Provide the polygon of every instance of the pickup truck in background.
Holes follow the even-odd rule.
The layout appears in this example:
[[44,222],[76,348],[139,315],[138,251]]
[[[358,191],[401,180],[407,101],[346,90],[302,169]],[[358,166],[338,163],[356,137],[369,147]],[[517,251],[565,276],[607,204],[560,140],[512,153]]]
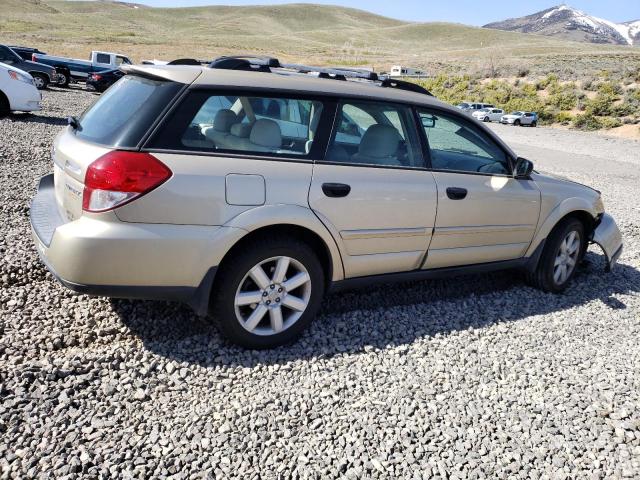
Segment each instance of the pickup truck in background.
[[84,81],[92,74],[115,69],[124,64],[132,64],[131,60],[126,56],[120,54],[107,52],[93,51],[91,53],[90,60],[82,60],[35,53],[31,56],[33,61],[50,65],[58,69],[59,76],[64,74],[60,71],[68,71],[68,78],[64,79],[67,82],[59,82],[67,84],[72,81]]

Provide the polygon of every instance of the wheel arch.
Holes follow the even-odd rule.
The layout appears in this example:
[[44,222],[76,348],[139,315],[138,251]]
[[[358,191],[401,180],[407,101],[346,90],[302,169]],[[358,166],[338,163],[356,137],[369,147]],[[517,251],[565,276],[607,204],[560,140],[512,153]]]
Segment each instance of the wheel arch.
[[334,237],[327,228],[310,209],[296,205],[266,205],[243,212],[224,225],[247,231],[241,238],[237,239],[224,255],[222,261],[226,258],[238,243],[264,235],[278,233],[292,235],[309,242],[319,250],[323,256],[321,260],[326,261],[329,268],[326,272],[328,281],[336,281],[344,279],[344,271],[341,255],[338,246]]
[[245,246],[262,238],[280,235],[300,240],[311,246],[314,251],[318,256],[322,266],[325,276],[326,287],[328,288],[332,281],[334,269],[330,250],[320,236],[308,228],[293,224],[276,224],[268,226],[262,227],[248,233],[241,238],[226,252],[217,268],[224,268],[224,265],[232,260],[237,252],[242,251]]
[[51,83],[52,81],[51,77],[45,72],[34,70],[30,71],[27,72],[33,77],[38,76],[42,76],[46,78],[48,83]]
[[586,239],[589,239],[596,226],[596,218],[597,214],[590,203],[584,199],[574,197],[564,201],[553,210],[547,217],[538,229],[530,246],[525,256],[530,257],[534,253],[536,249],[549,235],[558,224],[567,218],[572,217],[577,219],[582,222],[585,228]]

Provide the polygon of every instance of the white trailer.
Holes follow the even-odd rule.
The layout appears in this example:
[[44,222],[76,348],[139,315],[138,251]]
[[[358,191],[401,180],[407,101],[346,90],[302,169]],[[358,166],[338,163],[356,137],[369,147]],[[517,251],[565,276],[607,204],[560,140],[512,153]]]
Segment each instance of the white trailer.
[[426,73],[421,70],[409,67],[399,65],[395,65],[391,67],[390,74],[391,77],[425,77]]

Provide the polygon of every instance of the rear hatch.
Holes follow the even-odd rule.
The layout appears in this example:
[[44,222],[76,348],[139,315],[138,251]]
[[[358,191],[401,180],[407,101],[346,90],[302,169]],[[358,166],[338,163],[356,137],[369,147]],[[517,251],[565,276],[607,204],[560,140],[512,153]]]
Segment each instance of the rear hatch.
[[183,84],[157,77],[141,76],[134,73],[125,76],[104,93],[77,121],[77,127],[68,126],[56,139],[53,150],[54,178],[57,205],[62,217],[69,222],[81,217],[85,174],[90,164],[111,150],[137,150],[148,131],[152,128],[184,86]]

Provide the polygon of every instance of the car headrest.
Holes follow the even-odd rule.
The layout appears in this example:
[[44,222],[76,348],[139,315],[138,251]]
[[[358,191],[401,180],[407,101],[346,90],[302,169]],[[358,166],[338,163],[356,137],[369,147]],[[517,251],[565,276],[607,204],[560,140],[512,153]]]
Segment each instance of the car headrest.
[[359,155],[378,158],[396,156],[401,138],[397,130],[392,126],[380,124],[373,124],[365,132],[361,140],[358,151]]
[[280,127],[275,121],[267,119],[259,119],[254,124],[250,134],[250,142],[263,147],[274,148],[280,148],[282,144],[282,137]]
[[220,109],[216,114],[214,120],[214,130],[219,132],[228,133],[230,130],[233,124],[237,123],[238,119],[236,113],[229,109]]
[[245,138],[249,138],[253,125],[252,123],[236,123],[231,126],[230,133],[236,137]]

